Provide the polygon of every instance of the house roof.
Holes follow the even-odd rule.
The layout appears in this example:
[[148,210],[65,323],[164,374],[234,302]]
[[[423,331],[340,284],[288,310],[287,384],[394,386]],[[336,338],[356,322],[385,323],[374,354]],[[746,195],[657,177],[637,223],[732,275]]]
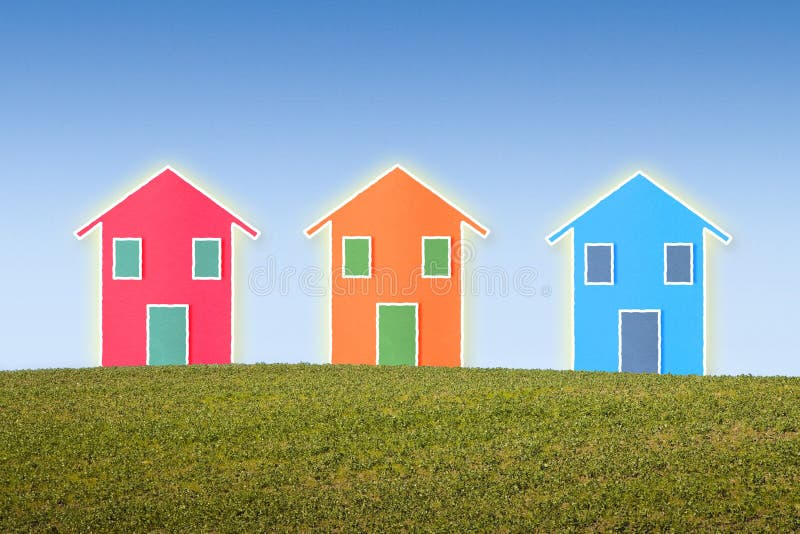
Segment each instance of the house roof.
[[592,210],[607,198],[613,195],[624,186],[633,180],[640,179],[646,180],[667,195],[672,198],[689,211],[699,218],[705,224],[707,229],[719,240],[726,245],[732,241],[732,236],[725,231],[718,225],[700,213],[660,184],[651,178],[642,171],[638,171],[618,185],[561,226],[546,237],[547,244],[554,245],[569,233],[577,222],[586,214]]
[[394,166],[382,173],[375,179],[359,190],[347,199],[307,228],[304,232],[308,238],[313,237],[316,233],[327,225],[334,217],[336,213],[380,181],[396,170],[398,170],[408,177],[417,182],[430,192],[459,213],[467,225],[480,236],[485,237],[489,234],[490,230],[484,226],[463,210],[447,199],[419,178],[399,164],[394,165]]
[[254,240],[258,237],[260,233],[256,228],[245,221],[194,183],[170,166],[166,166],[153,175],[131,191],[118,201],[85,224],[74,232],[76,238],[82,239],[101,223],[105,216],[151,182],[157,179],[166,173],[170,173],[185,182],[223,210],[231,217],[233,222]]

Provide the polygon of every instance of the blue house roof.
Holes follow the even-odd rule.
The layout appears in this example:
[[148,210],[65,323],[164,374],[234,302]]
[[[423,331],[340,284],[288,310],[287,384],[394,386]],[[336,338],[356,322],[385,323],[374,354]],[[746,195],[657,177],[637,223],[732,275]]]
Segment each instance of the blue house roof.
[[612,190],[565,223],[545,238],[550,245],[555,244],[568,234],[583,217],[608,199],[622,190],[632,187],[653,186],[661,193],[674,200],[687,211],[692,213],[704,227],[723,243],[728,245],[733,237],[708,218],[704,216],[641,171],[639,171],[624,181]]

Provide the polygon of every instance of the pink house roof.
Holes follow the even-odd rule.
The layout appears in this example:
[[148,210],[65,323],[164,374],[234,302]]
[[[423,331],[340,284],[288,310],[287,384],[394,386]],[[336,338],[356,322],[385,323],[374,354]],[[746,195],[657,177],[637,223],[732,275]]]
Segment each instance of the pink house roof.
[[246,233],[253,239],[257,238],[260,232],[255,228],[211,196],[198,186],[182,175],[170,166],[166,166],[111,206],[92,219],[73,233],[79,240],[87,235],[102,221],[105,216],[138,192],[147,185],[155,180],[172,178],[181,180],[197,191],[211,202],[215,204],[219,207],[231,217],[232,223],[236,225]]

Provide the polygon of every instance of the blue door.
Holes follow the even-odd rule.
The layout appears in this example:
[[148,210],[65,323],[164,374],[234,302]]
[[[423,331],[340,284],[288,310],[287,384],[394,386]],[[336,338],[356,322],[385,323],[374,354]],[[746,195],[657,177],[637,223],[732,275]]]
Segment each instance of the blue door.
[[619,310],[619,367],[621,372],[642,373],[660,373],[661,338],[660,333],[660,310]]

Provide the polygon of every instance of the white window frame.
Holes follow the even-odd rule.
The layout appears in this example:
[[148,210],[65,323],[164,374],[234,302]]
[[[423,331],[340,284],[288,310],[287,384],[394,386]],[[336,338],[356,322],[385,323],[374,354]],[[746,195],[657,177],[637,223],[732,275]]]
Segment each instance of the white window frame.
[[[214,237],[200,237],[196,238],[192,238],[192,280],[222,280],[223,276],[222,267],[222,239]],[[218,276],[214,277],[200,277],[195,275],[196,259],[195,251],[196,253],[195,245],[197,241],[216,241],[218,244]]]
[[[452,274],[452,255],[451,236],[422,236],[421,241],[421,258],[422,278],[443,278],[441,279],[451,278]],[[447,274],[445,275],[426,275],[425,272],[426,261],[425,254],[425,241],[429,239],[446,239],[448,247]]]
[[662,336],[662,309],[620,309],[618,312],[618,372],[622,372],[622,317],[623,313],[657,313],[658,325],[658,375],[662,374],[662,345],[663,341]]
[[419,353],[420,349],[419,344],[420,339],[419,310],[419,302],[377,302],[376,307],[375,321],[376,327],[375,334],[375,362],[376,366],[379,366],[380,356],[379,350],[380,344],[380,326],[379,322],[381,306],[413,306],[415,313],[415,366],[419,367]]
[[190,347],[189,343],[190,337],[189,308],[189,304],[146,304],[146,365],[150,366],[150,311],[152,307],[167,308],[184,308],[185,312],[186,322],[185,320],[186,328],[185,342],[186,344],[186,365],[189,366],[190,352]]
[[[591,242],[593,243],[584,243],[584,285],[591,286],[611,286],[615,285],[616,278],[615,277],[615,243]],[[591,246],[608,246],[611,248],[610,261],[610,282],[592,282],[588,281],[588,248]]]
[[[342,253],[341,256],[341,272],[343,278],[347,278],[368,279],[372,277],[373,268],[372,255],[372,236],[364,236],[349,235],[345,236],[342,236],[341,249]],[[349,275],[346,271],[346,249],[345,244],[348,239],[368,239],[368,275]]]
[[[694,285],[694,243],[680,242],[669,242],[664,244],[664,285],[670,286],[674,285],[681,286],[679,285],[689,286]],[[686,282],[669,282],[667,276],[668,265],[667,256],[668,246],[688,246],[690,250],[690,281]]]
[[[120,238],[112,238],[112,280],[142,280],[143,276],[143,249],[142,238],[126,237]],[[138,242],[139,252],[139,263],[138,267],[139,275],[134,277],[116,276],[116,265],[117,261],[116,248],[116,243],[119,241],[134,241]]]

